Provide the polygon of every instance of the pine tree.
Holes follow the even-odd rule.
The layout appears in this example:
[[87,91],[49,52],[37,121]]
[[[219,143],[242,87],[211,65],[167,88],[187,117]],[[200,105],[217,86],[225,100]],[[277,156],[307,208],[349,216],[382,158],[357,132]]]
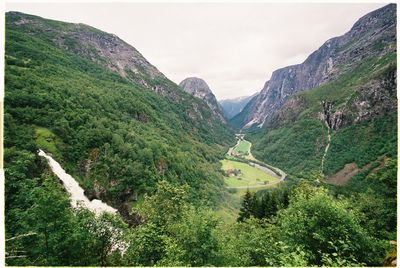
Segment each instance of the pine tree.
[[242,202],[242,206],[240,209],[239,216],[237,220],[238,222],[242,222],[247,219],[252,215],[253,204],[253,200],[252,195],[249,191],[249,189],[247,189],[246,194],[245,194]]

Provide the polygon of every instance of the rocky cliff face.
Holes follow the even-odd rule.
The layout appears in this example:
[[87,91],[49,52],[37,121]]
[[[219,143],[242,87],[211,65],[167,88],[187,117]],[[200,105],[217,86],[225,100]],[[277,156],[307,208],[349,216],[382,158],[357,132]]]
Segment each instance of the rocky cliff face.
[[205,81],[202,79],[194,77],[190,77],[183,80],[179,85],[182,89],[193,96],[194,96],[200,99],[204,100],[211,109],[212,110],[214,115],[218,117],[221,121],[225,122],[225,118],[224,117],[220,106],[211,90]]
[[[322,101],[323,112],[319,114],[320,119],[322,120],[329,129],[334,130],[360,122],[369,120],[373,118],[392,115],[390,114],[397,112],[397,100],[396,95],[397,79],[396,68],[391,68],[384,75],[370,80],[366,83],[359,86],[355,94],[343,105],[338,105],[334,102],[328,101]],[[338,108],[334,106],[341,106]]]
[[261,126],[272,117],[275,112],[283,105],[290,96],[297,92],[317,87],[333,80],[342,74],[358,65],[366,59],[372,57],[379,57],[388,53],[396,51],[396,4],[390,4],[366,15],[357,21],[349,32],[341,36],[333,38],[325,42],[319,49],[314,52],[301,64],[286,67],[275,71],[272,75],[270,80],[266,82],[263,88],[247,114],[243,118],[242,125],[246,128],[255,125]]

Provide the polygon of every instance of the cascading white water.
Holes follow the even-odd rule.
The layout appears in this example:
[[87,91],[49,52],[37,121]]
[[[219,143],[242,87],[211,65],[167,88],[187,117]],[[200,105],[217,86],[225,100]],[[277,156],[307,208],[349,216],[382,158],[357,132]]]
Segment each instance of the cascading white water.
[[82,206],[88,209],[98,215],[105,212],[110,213],[116,213],[117,211],[116,209],[97,199],[91,201],[84,195],[84,191],[72,176],[66,173],[65,171],[58,162],[54,160],[51,156],[47,155],[44,151],[40,149],[38,155],[46,158],[53,173],[62,181],[65,188],[70,195],[71,202],[71,206],[74,207]]

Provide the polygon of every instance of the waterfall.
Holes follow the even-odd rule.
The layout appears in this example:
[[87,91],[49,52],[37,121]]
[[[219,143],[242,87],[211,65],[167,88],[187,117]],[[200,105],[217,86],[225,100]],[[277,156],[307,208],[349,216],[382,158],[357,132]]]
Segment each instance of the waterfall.
[[116,209],[97,199],[91,201],[85,196],[84,191],[80,186],[78,182],[70,175],[65,172],[65,171],[58,162],[54,160],[51,156],[47,155],[44,151],[40,149],[38,155],[46,158],[51,169],[56,176],[62,181],[65,188],[70,195],[71,202],[71,206],[75,208],[76,207],[81,206],[86,208],[98,215],[105,212],[110,213],[116,213],[117,211]]

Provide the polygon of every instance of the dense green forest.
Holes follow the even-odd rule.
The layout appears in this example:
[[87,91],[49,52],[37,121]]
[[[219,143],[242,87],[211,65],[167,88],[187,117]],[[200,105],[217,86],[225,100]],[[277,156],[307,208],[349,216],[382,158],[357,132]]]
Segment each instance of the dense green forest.
[[[92,59],[75,53],[76,40],[71,37],[64,48],[55,41],[62,32],[94,32],[101,35],[108,35],[88,26],[63,23],[17,13],[8,13],[6,17],[5,94],[5,201],[6,265],[65,266],[362,266],[380,266],[394,250],[389,241],[396,239],[396,204],[397,164],[395,115],[376,118],[358,125],[350,125],[334,132],[324,172],[331,175],[353,160],[361,167],[370,164],[343,186],[328,185],[318,180],[318,171],[327,131],[322,122],[313,117],[320,109],[320,94],[337,103],[355,93],[352,86],[369,77],[385,77],[395,70],[395,55],[373,60],[339,80],[313,90],[301,93],[308,105],[293,125],[285,123],[266,133],[264,128],[248,134],[254,144],[256,157],[289,172],[288,178],[275,188],[244,194],[235,222],[224,221],[215,211],[234,198],[225,186],[220,162],[229,147],[235,143],[231,128],[214,117],[204,102],[187,94],[166,78],[153,78],[143,73],[128,72],[127,77],[105,67],[101,58]],[[100,199],[118,209],[119,213],[96,215],[84,208],[71,208],[68,194],[45,160],[37,155],[39,148],[51,154],[83,187],[87,196]],[[161,94],[148,88],[147,84],[164,86],[169,94]],[[377,62],[383,63],[384,68],[376,69]],[[350,143],[349,137],[357,138]]]
[[[217,160],[221,158],[233,139],[229,128],[213,117],[210,111],[196,118],[189,117],[187,110],[192,109],[193,102],[206,107],[204,103],[186,94],[175,85],[176,95],[183,95],[179,102],[175,102],[130,81],[86,59],[58,48],[48,38],[48,33],[31,35],[29,26],[16,28],[12,22],[17,18],[7,15],[5,123],[5,146],[8,151],[24,151],[35,154],[38,147],[53,154],[60,163],[90,192],[96,192],[100,197],[117,206],[137,195],[154,191],[157,181],[166,179],[177,184],[190,183],[193,199],[207,201],[214,205],[221,200],[222,177],[218,170]],[[169,86],[174,86],[171,81]]]
[[[79,181],[90,198],[99,198],[118,208],[127,223],[134,225],[140,223],[140,216],[132,214],[131,209],[136,199],[156,190],[157,182],[165,180],[174,185],[188,185],[191,203],[213,207],[218,207],[227,195],[218,163],[233,140],[230,128],[214,117],[205,103],[187,94],[169,80],[152,82],[162,83],[176,98],[163,96],[130,79],[109,70],[103,66],[70,50],[59,47],[53,42],[58,30],[76,29],[74,25],[16,13],[8,13],[6,26],[5,115],[6,228],[6,237],[13,237],[32,232],[33,226],[29,208],[37,206],[42,191],[63,202],[63,209],[68,209],[68,204],[60,193],[60,185],[48,182],[55,179],[49,174],[48,167],[36,153],[39,148],[51,153],[62,166]],[[30,264],[37,264],[68,264],[52,255],[53,260],[42,261],[42,258],[32,258]],[[63,220],[56,218],[64,212],[58,210],[54,216],[56,222],[49,232],[54,231]],[[82,31],[107,34],[82,24]],[[64,224],[70,228],[68,221],[79,220],[73,213],[69,212],[70,217]],[[22,248],[37,250],[28,245],[38,237],[25,237],[31,241]],[[22,24],[14,23],[26,19],[32,19],[32,23]],[[191,114],[195,106],[199,114]],[[64,236],[58,233],[60,240]]]

